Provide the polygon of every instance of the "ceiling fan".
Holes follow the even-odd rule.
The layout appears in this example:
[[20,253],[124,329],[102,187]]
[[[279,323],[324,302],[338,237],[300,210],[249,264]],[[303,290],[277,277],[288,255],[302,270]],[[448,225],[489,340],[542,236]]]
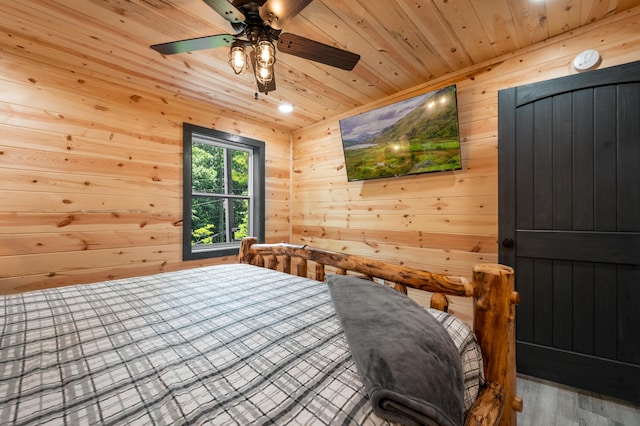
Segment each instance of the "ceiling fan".
[[210,7],[224,18],[230,22],[235,34],[222,34],[152,45],[151,48],[165,55],[219,47],[230,47],[229,62],[236,75],[242,74],[248,70],[250,61],[254,72],[259,92],[266,94],[276,89],[274,76],[275,46],[281,52],[346,70],[352,70],[361,57],[357,54],[290,33],[281,33],[284,23],[302,11],[313,0],[202,0]]

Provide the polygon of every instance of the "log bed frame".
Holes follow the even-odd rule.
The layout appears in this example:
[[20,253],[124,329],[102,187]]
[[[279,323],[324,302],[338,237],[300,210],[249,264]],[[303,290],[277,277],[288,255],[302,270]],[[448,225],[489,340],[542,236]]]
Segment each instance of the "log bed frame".
[[515,426],[517,422],[516,411],[522,411],[522,399],[516,396],[515,331],[515,307],[519,302],[519,295],[514,290],[514,272],[512,268],[498,264],[478,264],[473,267],[473,283],[463,277],[449,276],[388,263],[379,260],[303,246],[287,244],[257,244],[257,238],[247,237],[242,240],[239,255],[239,262],[277,270],[279,265],[282,272],[291,274],[292,258],[296,267],[295,275],[308,277],[308,262],[315,262],[315,274],[311,277],[323,282],[325,278],[325,266],[335,267],[335,273],[344,275],[351,271],[368,279],[378,278],[394,285],[395,289],[406,294],[408,287],[432,292],[431,307],[446,311],[448,306],[447,295],[474,297],[474,317],[473,328],[482,352],[486,385],[481,390],[465,421],[465,425],[488,425]]

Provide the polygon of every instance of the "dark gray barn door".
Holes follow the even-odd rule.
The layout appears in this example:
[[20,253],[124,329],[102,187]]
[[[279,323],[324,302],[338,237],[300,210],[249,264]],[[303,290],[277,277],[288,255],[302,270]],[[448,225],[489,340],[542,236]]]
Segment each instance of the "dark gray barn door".
[[517,289],[522,297],[517,310],[517,366],[519,372],[640,403],[640,62],[629,64],[505,90],[499,92],[499,261],[515,268]]

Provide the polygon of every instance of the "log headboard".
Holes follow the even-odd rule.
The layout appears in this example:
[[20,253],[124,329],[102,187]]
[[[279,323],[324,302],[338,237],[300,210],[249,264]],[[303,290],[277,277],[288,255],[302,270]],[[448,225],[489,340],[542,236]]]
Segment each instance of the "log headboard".
[[242,240],[239,256],[239,262],[275,269],[291,274],[292,265],[296,268],[295,275],[309,277],[308,263],[313,262],[315,270],[311,277],[320,281],[325,280],[325,265],[334,268],[337,274],[355,273],[369,279],[377,278],[392,284],[396,290],[407,293],[407,287],[433,292],[431,307],[446,311],[448,303],[447,295],[474,297],[474,315],[473,328],[482,351],[485,377],[487,382],[467,416],[465,425],[487,425],[516,426],[516,411],[522,411],[522,400],[516,396],[515,329],[515,307],[519,302],[519,295],[514,289],[514,272],[512,268],[498,264],[478,264],[473,267],[473,278],[471,282],[466,278],[433,273],[423,270],[397,265],[374,259],[304,246],[287,244],[257,244],[257,238],[247,237]]

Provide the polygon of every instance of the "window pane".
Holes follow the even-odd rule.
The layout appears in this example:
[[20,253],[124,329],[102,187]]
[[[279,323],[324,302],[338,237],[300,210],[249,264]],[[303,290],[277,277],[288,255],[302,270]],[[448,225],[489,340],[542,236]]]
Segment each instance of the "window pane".
[[[248,229],[249,213],[249,199],[229,199],[214,197],[193,196],[192,213],[192,246],[194,247],[235,241],[239,241],[244,237],[249,235]],[[232,214],[231,229],[227,229],[227,214]],[[228,202],[233,207],[232,212],[227,211]]]
[[224,161],[225,149],[223,148],[207,144],[199,143],[194,142],[192,148],[192,191],[224,194]]
[[249,214],[249,199],[235,199],[232,201],[233,209],[233,237],[235,241],[239,241],[244,237],[249,236],[248,228]]
[[191,238],[192,246],[196,246],[220,243],[226,242],[226,208],[224,199],[211,197],[193,196],[192,201],[192,221]]
[[249,195],[249,189],[248,185],[250,176],[249,175],[249,153],[245,151],[231,150],[232,162],[232,171],[231,169],[232,183],[230,193],[236,195]]

